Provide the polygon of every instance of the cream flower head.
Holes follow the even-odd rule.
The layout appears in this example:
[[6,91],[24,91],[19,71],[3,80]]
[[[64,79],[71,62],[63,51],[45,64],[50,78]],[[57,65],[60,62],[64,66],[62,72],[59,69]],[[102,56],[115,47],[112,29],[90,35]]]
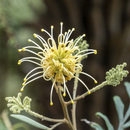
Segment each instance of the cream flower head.
[[[69,30],[63,34],[63,24],[61,21],[60,26],[61,24],[60,33],[58,37],[58,46],[56,43],[53,37],[53,26],[51,26],[51,34],[46,31],[47,30],[41,29],[41,31],[46,33],[49,37],[47,40],[47,41],[39,35],[37,34],[33,34],[35,38],[39,39],[41,43],[41,45],[39,45],[35,42],[29,39],[28,42],[30,42],[34,44],[34,46],[30,46],[22,47],[24,48],[18,50],[19,52],[24,51],[30,52],[31,53],[35,55],[34,57],[26,57],[19,60],[18,63],[19,65],[23,62],[25,61],[33,63],[37,65],[39,67],[36,67],[33,69],[25,76],[23,84],[22,83],[23,87],[21,89],[22,92],[25,86],[33,81],[43,77],[44,79],[48,81],[50,80],[52,81],[52,85],[50,95],[50,105],[53,105],[52,98],[53,89],[56,83],[64,84],[63,85],[63,96],[66,96],[66,90],[73,104],[73,100],[66,85],[66,83],[67,81],[73,79],[71,78],[76,78],[85,86],[88,91],[89,94],[90,92],[88,88],[82,80],[75,76],[76,73],[80,73],[88,76],[93,79],[96,84],[97,82],[93,77],[88,74],[84,72],[82,72],[82,67],[83,67],[80,61],[81,61],[82,57],[91,54],[97,54],[97,51],[93,49],[89,49],[83,50],[81,51],[77,45],[80,40],[86,35],[84,33],[74,44],[74,40],[69,40],[70,37],[72,33],[75,29]],[[32,50],[30,49],[38,49],[38,53]],[[74,52],[77,51],[77,52],[75,55]]]

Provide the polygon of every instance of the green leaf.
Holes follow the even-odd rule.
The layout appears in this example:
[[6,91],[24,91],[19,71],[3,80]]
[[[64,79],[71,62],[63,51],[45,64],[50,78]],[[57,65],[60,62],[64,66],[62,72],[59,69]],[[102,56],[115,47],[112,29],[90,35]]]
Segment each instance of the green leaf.
[[[124,84],[126,88],[127,93],[130,99],[130,83],[129,82],[125,82]],[[127,120],[130,115],[130,103],[129,106],[124,118],[124,122]]]
[[126,88],[127,93],[130,99],[130,83],[129,82],[125,82],[124,84]]
[[129,121],[123,125],[123,129],[125,129],[129,127],[130,127],[130,121]]
[[130,114],[130,103],[126,113],[124,118],[124,122],[129,118]]
[[99,112],[98,113],[97,111],[96,116],[99,116],[103,118],[107,126],[108,130],[114,130],[113,126],[112,125],[107,117],[108,116],[106,116]]
[[91,124],[91,127],[96,129],[94,130],[103,130],[103,128],[99,125],[96,123]]
[[113,101],[114,99],[116,109],[118,114],[119,120],[119,125],[118,130],[124,130],[121,128],[124,122],[123,120],[124,116],[124,105],[120,97],[118,96],[114,96]]
[[43,125],[25,116],[16,114],[11,114],[11,117],[13,117],[20,120],[25,122],[31,125],[44,130],[49,129],[49,127]]
[[101,126],[94,122],[91,122],[86,119],[81,119],[81,121],[83,121],[87,124],[88,124],[93,128],[96,130],[103,130],[103,128]]

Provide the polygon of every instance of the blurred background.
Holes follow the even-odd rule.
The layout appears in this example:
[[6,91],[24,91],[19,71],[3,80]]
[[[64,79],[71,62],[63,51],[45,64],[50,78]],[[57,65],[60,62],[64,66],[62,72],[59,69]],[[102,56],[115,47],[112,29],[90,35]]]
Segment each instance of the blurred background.
[[[91,75],[96,78],[99,84],[105,80],[105,72],[114,67],[118,64],[122,64],[123,62],[127,62],[126,70],[130,70],[130,0],[54,0],[0,0],[0,114],[7,108],[7,102],[5,101],[5,97],[10,96],[17,96],[17,93],[20,92],[24,76],[33,68],[35,67],[33,64],[23,63],[18,67],[17,63],[19,59],[25,56],[25,53],[19,53],[18,49],[28,45],[27,39],[31,39],[34,40],[33,33],[37,33],[42,36],[46,39],[49,38],[43,33],[41,33],[40,29],[43,28],[50,32],[50,26],[54,24],[54,36],[56,40],[60,30],[60,22],[64,22],[64,31],[73,28],[77,29],[73,33],[71,38],[76,39],[79,35],[86,34],[85,40],[89,43],[89,48],[96,49],[98,53],[97,55],[89,55],[88,58],[82,61],[83,65],[83,71]],[[125,81],[130,81],[130,74],[120,85],[116,87],[107,86],[100,90],[86,97],[82,100],[77,103],[77,122],[78,130],[87,129],[91,130],[90,126],[79,120],[85,118],[91,121],[96,122],[100,124],[105,128],[103,120],[95,117],[95,112],[101,112],[106,115],[107,115],[111,122],[115,127],[116,130],[118,126],[118,119],[113,100],[113,95],[119,95],[125,103],[127,107],[129,103],[128,97],[126,93],[124,85],[123,85]],[[53,95],[53,99],[54,105],[50,107],[49,101],[50,91],[52,83],[43,79],[39,79],[25,87],[25,89],[23,93],[23,97],[28,95],[32,100],[32,110],[46,116],[54,118],[63,118],[63,115],[60,103],[55,91],[54,91]],[[85,83],[89,88],[93,88],[95,85],[92,80],[85,76],[81,75],[80,77]],[[79,95],[86,91],[85,87],[79,83],[78,92]],[[71,80],[71,81],[66,84],[68,85],[72,95],[73,80]],[[62,125],[62,126],[56,128],[56,130],[64,130],[68,128]],[[46,125],[51,125],[52,123],[45,122],[37,121]],[[10,117],[11,123],[15,123],[17,121],[11,118]],[[32,127],[31,130],[39,130]],[[71,106],[69,106],[70,111],[71,113]],[[68,100],[67,96],[64,100]]]

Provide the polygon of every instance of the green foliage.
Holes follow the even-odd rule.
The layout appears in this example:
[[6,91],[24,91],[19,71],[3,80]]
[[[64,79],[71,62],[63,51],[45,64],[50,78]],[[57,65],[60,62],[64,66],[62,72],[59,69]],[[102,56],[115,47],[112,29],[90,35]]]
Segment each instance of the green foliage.
[[31,98],[27,97],[26,96],[23,100],[23,104],[21,101],[21,98],[22,94],[20,93],[19,92],[17,98],[13,97],[6,97],[5,100],[8,101],[7,107],[10,107],[10,111],[12,111],[14,113],[19,113],[23,110],[28,110],[32,107],[30,106],[31,100]]
[[126,88],[127,93],[129,97],[130,100],[130,83],[129,82],[125,82],[124,84]]
[[27,123],[37,128],[44,129],[42,130],[50,129],[44,125],[41,124],[25,116],[16,114],[12,114],[11,117],[13,117]]
[[[118,130],[123,130],[129,127],[130,127],[130,121],[126,122],[128,119],[130,115],[130,103],[129,106],[124,116],[124,107],[125,109],[124,104],[119,96],[114,96],[114,99],[113,97],[115,104],[115,105],[117,112],[119,120],[119,125]],[[129,82],[125,82],[124,84],[128,95],[129,97],[130,100],[130,83]]]
[[[23,100],[23,101],[22,103],[21,98],[22,94],[20,93],[17,94],[19,95],[15,98],[16,97],[6,97],[5,100],[8,101],[7,106],[10,107],[10,111],[12,111],[14,113],[19,113],[24,110],[27,112],[28,111],[29,113],[31,106],[31,98],[30,98],[26,96]],[[45,126],[25,116],[16,114],[12,114],[11,116],[15,118],[25,122],[31,125],[41,129],[47,129],[49,128]],[[35,115],[37,118],[38,116],[39,115],[34,112],[30,112],[31,116],[32,114],[36,114]]]
[[[108,130],[114,130],[113,126],[112,125],[107,117],[108,116],[106,116],[103,114],[99,112],[98,113],[97,111],[96,116],[99,117],[103,118],[107,126]],[[104,130],[100,125],[94,122],[87,121],[85,118],[84,120],[82,119],[81,121],[86,121],[84,122],[90,125],[90,126],[96,130]]]
[[[115,96],[114,99],[115,104],[119,119],[119,125],[118,130],[123,130],[129,127],[130,127],[130,121],[126,122],[128,119],[130,115],[130,103],[129,106],[124,116],[124,105],[120,98],[121,97]],[[124,84],[128,95],[129,97],[130,100],[130,83],[129,82],[125,82]],[[120,102],[116,102],[119,100],[120,100]]]
[[86,119],[81,119],[81,121],[83,121],[88,124],[93,128],[96,130],[103,130],[103,128],[101,126],[94,122],[91,122]]
[[120,97],[118,96],[114,96],[113,101],[114,99],[116,109],[117,111],[118,116],[119,120],[119,125],[118,129],[121,128],[124,121],[123,122],[124,116],[124,105]]
[[[1,18],[3,23],[1,23],[2,25],[0,26],[6,27],[7,25],[12,26],[16,26],[16,25],[18,26],[22,24],[24,22],[35,22],[37,18],[38,20],[37,13],[42,11],[42,13],[45,9],[45,6],[42,1],[43,0],[38,0],[37,2],[34,0],[7,0],[9,1],[0,0],[0,8]],[[12,30],[10,29],[7,31],[11,32]]]
[[[42,13],[44,13],[46,11],[46,7],[43,0],[38,0],[37,2],[34,0],[0,0],[0,32],[3,31],[7,34],[4,37],[4,39],[7,39],[7,43],[10,45],[15,45],[16,47],[17,39],[17,34],[15,32],[19,33],[18,32],[25,26],[23,25],[29,24],[36,23],[39,18],[39,14]],[[27,26],[26,27],[28,32],[28,29]],[[19,43],[23,41],[18,40],[20,41]],[[24,40],[23,36],[22,34],[22,37]],[[2,38],[1,38],[3,40],[3,36]],[[25,31],[26,33],[26,30]]]
[[6,126],[5,125],[1,119],[0,117],[0,130],[7,130]]
[[[130,127],[130,121],[127,121],[130,116],[130,103],[129,106],[124,116],[124,104],[119,96],[114,96],[113,98],[115,105],[119,120],[119,123],[118,130],[125,130],[125,129]],[[97,111],[96,116],[99,116],[103,118],[107,126],[107,129],[110,130],[114,130],[114,128],[107,117],[108,116],[106,116],[99,112],[98,113]],[[93,122],[90,122],[85,119],[80,120],[82,121],[86,121],[84,122],[90,125],[90,126],[96,130],[103,130],[101,126]],[[130,84],[129,82],[125,82],[124,84],[128,95],[129,97],[130,100]]]
[[123,77],[127,77],[128,72],[129,73],[127,70],[123,70],[125,66],[126,68],[127,64],[126,63],[122,63],[124,64],[118,65],[117,64],[116,68],[113,68],[107,72],[106,73],[107,77],[106,75],[107,84],[110,85],[116,86],[120,84],[120,83],[123,79]]
[[98,113],[97,111],[96,116],[98,116],[104,119],[105,122],[107,126],[108,130],[114,130],[114,129],[108,118],[103,114],[99,112]]

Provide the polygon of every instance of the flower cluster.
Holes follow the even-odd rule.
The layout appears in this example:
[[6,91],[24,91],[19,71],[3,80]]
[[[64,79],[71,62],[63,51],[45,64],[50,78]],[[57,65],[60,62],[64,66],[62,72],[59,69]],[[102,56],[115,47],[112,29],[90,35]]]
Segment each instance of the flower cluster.
[[114,68],[113,68],[107,72],[106,71],[106,76],[107,84],[110,85],[116,86],[120,84],[120,83],[123,79],[123,77],[127,77],[127,76],[129,72],[126,70],[124,70],[124,66],[125,67],[128,65],[124,62],[123,64],[118,65]]
[[[73,100],[70,94],[66,85],[67,81],[72,79],[73,78],[77,78],[87,89],[90,94],[90,92],[88,88],[82,80],[75,76],[76,73],[80,73],[88,76],[93,79],[96,84],[97,82],[93,77],[88,74],[84,72],[82,72],[82,68],[81,59],[89,54],[97,54],[97,51],[93,49],[80,50],[78,44],[85,35],[86,34],[84,34],[77,39],[75,43],[73,39],[69,40],[70,37],[72,33],[75,29],[69,30],[63,34],[63,24],[61,21],[60,26],[61,24],[60,33],[58,37],[58,46],[56,43],[53,37],[53,26],[51,26],[51,34],[42,28],[41,31],[46,33],[49,37],[47,41],[39,35],[37,34],[33,34],[34,37],[40,40],[41,44],[41,45],[38,44],[30,39],[27,41],[34,44],[34,46],[30,46],[22,47],[24,48],[18,50],[19,52],[24,51],[30,52],[31,53],[35,55],[34,57],[26,57],[19,60],[18,63],[19,65],[23,62],[25,61],[33,63],[39,66],[33,69],[25,76],[23,84],[23,86],[21,89],[22,92],[25,86],[33,81],[43,77],[47,81],[51,80],[52,81],[52,85],[50,95],[50,104],[53,105],[52,99],[52,95],[54,87],[56,83],[63,84],[63,96],[66,96],[66,92],[67,92],[73,104]],[[38,53],[32,50],[33,49],[37,49]]]
[[30,104],[31,102],[31,98],[30,98],[26,96],[23,100],[23,101],[22,103],[21,98],[22,94],[20,93],[19,92],[16,99],[13,95],[13,97],[6,97],[5,100],[8,101],[7,107],[10,107],[10,111],[12,111],[14,113],[19,113],[24,110],[30,110],[31,106]]

